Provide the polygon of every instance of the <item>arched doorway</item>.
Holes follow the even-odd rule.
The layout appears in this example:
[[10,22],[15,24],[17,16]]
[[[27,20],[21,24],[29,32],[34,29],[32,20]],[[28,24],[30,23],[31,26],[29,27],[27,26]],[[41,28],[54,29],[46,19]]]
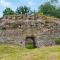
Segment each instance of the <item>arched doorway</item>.
[[27,36],[29,37],[26,37],[25,42],[25,46],[28,48],[36,48],[36,46],[35,37],[31,36]]

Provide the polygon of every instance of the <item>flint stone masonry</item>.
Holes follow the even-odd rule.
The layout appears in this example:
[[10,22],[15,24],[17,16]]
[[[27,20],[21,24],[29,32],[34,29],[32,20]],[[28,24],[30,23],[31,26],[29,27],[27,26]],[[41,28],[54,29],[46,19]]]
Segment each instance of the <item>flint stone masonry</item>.
[[[49,19],[47,23],[44,18],[45,17],[34,15],[30,16],[24,15],[12,15],[8,16],[4,16],[1,18],[0,19],[0,43],[14,44],[19,45],[22,47],[25,47],[26,46],[26,42],[30,43],[28,42],[30,42],[32,43],[35,44],[36,47],[40,47],[45,46],[55,45],[55,40],[54,42],[53,38],[60,38],[60,23],[59,19],[53,19],[53,17],[50,21]],[[31,40],[34,41],[34,42],[31,42],[31,41]],[[26,39],[27,37],[30,39]],[[27,41],[29,40],[30,40],[30,41]]]

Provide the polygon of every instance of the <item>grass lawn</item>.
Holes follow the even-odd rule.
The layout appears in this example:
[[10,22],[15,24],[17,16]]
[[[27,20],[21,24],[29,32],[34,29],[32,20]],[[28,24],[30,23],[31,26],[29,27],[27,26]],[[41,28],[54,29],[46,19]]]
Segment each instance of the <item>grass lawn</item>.
[[49,47],[45,47],[33,49],[20,48],[19,46],[13,45],[5,45],[1,44],[0,47],[0,60],[60,60],[60,46],[55,46]]

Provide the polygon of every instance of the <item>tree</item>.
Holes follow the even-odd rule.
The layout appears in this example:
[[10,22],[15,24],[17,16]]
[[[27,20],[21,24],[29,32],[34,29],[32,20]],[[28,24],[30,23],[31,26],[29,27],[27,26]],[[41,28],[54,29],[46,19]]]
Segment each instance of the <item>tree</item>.
[[58,2],[58,0],[48,0],[51,2]]
[[4,17],[6,15],[13,15],[14,13],[14,11],[10,8],[6,8],[3,12]]
[[40,6],[38,12],[41,13],[46,14],[44,15],[54,16],[55,14],[56,8],[48,2],[46,2],[46,3]]
[[60,7],[56,10],[56,14],[55,14],[57,18],[60,18]]
[[44,3],[46,4],[43,4],[39,7],[38,14],[42,13],[43,15],[52,16],[59,18],[60,18],[60,7],[56,8],[55,6],[48,2]]
[[21,6],[16,9],[16,14],[29,14],[31,11],[29,7],[25,6]]

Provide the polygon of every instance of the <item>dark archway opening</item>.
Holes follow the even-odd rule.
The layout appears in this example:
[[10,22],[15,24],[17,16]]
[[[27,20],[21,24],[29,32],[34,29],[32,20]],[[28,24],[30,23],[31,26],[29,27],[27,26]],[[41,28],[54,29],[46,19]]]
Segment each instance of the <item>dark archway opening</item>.
[[26,48],[32,49],[37,47],[36,46],[35,37],[26,37],[25,44]]

